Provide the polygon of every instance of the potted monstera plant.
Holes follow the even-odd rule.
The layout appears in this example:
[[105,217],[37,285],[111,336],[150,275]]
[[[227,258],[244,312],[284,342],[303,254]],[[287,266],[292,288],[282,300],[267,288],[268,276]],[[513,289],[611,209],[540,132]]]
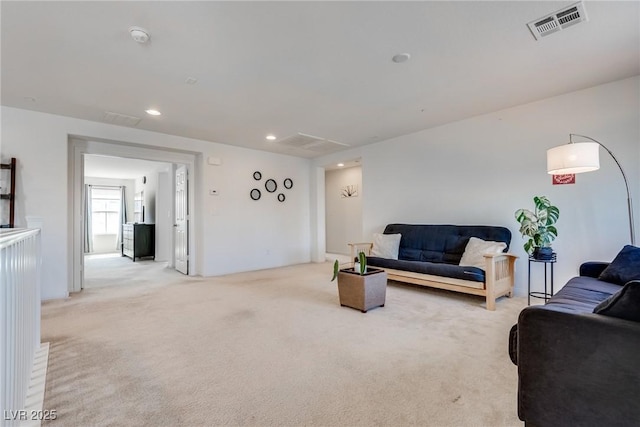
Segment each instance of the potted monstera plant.
[[535,207],[534,211],[526,209],[518,209],[515,213],[515,218],[520,224],[519,230],[523,237],[528,238],[524,244],[525,251],[536,259],[543,260],[548,260],[552,258],[553,254],[551,243],[557,237],[558,233],[557,229],[554,224],[556,223],[559,217],[559,208],[552,205],[546,196],[536,196],[533,198]]
[[341,306],[345,306],[357,309],[365,313],[370,309],[376,307],[383,307],[385,303],[386,295],[387,274],[383,269],[367,268],[367,260],[364,252],[360,252],[354,268],[350,268],[340,269],[339,260],[334,261],[332,282],[337,278],[339,298]]

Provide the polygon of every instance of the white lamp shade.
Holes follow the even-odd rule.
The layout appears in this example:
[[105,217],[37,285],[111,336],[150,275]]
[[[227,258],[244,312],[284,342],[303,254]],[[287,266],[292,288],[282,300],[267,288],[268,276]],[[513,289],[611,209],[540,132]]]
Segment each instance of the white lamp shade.
[[558,175],[563,174],[573,174],[593,171],[599,169],[599,144],[590,142],[582,143],[570,143],[547,150],[547,168],[548,174]]

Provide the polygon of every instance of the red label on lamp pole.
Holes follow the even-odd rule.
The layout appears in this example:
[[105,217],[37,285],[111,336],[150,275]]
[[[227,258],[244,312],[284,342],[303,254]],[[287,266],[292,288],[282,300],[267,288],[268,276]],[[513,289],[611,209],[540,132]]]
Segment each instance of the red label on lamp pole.
[[552,175],[552,184],[555,185],[575,184],[575,174],[563,174],[559,175]]

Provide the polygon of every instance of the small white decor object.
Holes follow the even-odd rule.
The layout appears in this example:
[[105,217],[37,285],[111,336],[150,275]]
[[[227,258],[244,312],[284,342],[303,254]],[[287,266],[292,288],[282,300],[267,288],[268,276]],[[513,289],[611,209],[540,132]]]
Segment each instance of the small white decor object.
[[371,250],[371,256],[397,260],[398,258],[399,247],[401,238],[401,234],[387,234],[373,233],[373,246]]
[[485,264],[484,254],[491,253],[501,253],[507,246],[505,242],[485,241],[475,237],[471,237],[468,242],[462,257],[460,261],[459,265],[464,266],[473,266],[484,270]]

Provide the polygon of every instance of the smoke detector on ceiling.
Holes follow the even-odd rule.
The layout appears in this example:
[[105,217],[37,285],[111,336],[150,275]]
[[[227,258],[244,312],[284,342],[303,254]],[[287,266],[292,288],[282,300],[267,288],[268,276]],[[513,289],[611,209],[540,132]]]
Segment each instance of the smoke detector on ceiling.
[[133,26],[129,28],[130,36],[137,42],[141,44],[143,44],[149,41],[150,37],[148,33],[145,29],[135,26]]
[[581,22],[588,22],[588,17],[583,2],[579,1],[544,17],[537,19],[527,24],[532,34],[536,40],[567,28]]

